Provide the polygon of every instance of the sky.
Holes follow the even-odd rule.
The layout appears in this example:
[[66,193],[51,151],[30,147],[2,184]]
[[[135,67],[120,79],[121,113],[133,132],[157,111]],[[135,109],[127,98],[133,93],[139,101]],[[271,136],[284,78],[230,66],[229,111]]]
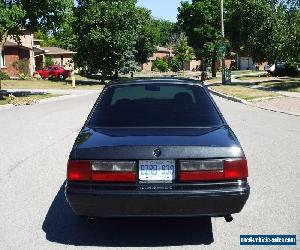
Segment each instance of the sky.
[[174,22],[176,22],[178,10],[176,9],[179,7],[182,0],[138,0],[138,1],[137,5],[151,10],[152,12],[152,16],[155,18],[159,18],[167,20]]

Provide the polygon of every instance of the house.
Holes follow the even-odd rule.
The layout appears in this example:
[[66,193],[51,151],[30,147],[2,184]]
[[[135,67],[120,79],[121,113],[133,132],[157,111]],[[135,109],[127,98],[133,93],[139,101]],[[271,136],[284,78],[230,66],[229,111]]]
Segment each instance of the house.
[[12,36],[8,37],[2,49],[0,58],[0,69],[5,72],[10,76],[16,76],[20,73],[15,64],[21,60],[28,60],[28,68],[27,73],[31,75],[34,70],[34,59],[32,42],[33,36],[32,32],[23,29],[22,34],[19,38],[20,38],[20,43],[18,43],[14,40]]
[[55,64],[60,65],[68,69],[74,69],[73,57],[76,52],[71,51],[59,48],[60,47],[41,47],[42,40],[36,39],[31,31],[27,30],[22,30],[22,33],[20,37],[20,43],[16,42],[12,36],[9,36],[4,44],[2,51],[0,51],[0,70],[5,72],[11,77],[18,77],[21,71],[17,65],[20,61],[26,61],[28,69],[25,69],[30,76],[33,75],[34,71],[43,68],[46,56],[52,57]]
[[74,68],[73,57],[76,52],[71,51],[67,50],[57,47],[42,47],[44,48],[41,48],[45,50],[45,54],[53,59],[55,65],[59,65],[64,67],[66,69],[71,70]]
[[157,46],[156,49],[156,50],[151,57],[148,58],[148,62],[143,64],[142,66],[142,70],[149,71],[151,71],[152,65],[154,60],[155,61],[157,59],[162,59],[168,57],[173,57],[174,55],[172,49]]
[[200,60],[196,60],[195,58],[191,60],[192,61],[186,62],[184,64],[184,70],[187,71],[194,71],[198,69],[199,69],[200,65],[201,65],[201,61]]
[[238,64],[238,68],[241,70],[264,70],[265,66],[268,64],[267,62],[259,63],[254,62],[253,58],[250,56],[245,56],[243,57],[239,57]]
[[57,47],[43,47],[42,48],[41,43],[43,40],[33,38],[35,39],[33,41],[35,53],[35,70],[42,69],[45,61],[45,56],[51,57],[53,60],[55,65],[59,65],[64,67],[66,69],[70,70],[74,69],[74,67],[73,56],[77,53],[75,52]]
[[[153,61],[154,61],[157,59],[170,58],[175,56],[175,54],[173,50],[168,48],[158,46],[157,45],[156,50],[150,58],[148,58],[148,62],[143,64],[142,66],[142,70],[149,71],[151,71]],[[184,70],[189,71],[193,70],[199,67],[201,63],[201,61],[194,59],[189,62],[185,62],[184,65]]]

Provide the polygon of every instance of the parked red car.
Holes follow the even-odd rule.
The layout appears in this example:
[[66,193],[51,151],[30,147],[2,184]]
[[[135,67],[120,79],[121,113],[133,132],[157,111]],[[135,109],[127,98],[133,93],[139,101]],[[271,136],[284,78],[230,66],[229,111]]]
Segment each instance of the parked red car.
[[63,67],[56,65],[52,66],[49,66],[41,70],[37,70],[35,73],[35,74],[39,74],[43,79],[49,78],[47,77],[52,76],[56,78],[61,80],[65,80],[67,78],[71,76],[71,71],[69,70],[65,70]]

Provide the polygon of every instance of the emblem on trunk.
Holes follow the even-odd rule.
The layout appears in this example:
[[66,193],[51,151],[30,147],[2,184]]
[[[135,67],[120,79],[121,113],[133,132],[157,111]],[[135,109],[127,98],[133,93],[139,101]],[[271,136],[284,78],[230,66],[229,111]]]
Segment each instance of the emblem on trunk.
[[153,154],[156,158],[157,157],[161,156],[161,150],[159,149],[154,149]]

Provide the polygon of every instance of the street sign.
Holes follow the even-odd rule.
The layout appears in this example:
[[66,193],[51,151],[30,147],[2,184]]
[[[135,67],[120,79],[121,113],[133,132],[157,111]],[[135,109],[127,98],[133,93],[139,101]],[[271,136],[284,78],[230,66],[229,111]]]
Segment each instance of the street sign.
[[231,70],[230,70],[226,68],[224,69],[225,73],[224,71],[225,75],[225,84],[231,84]]
[[226,52],[226,48],[225,44],[221,44],[219,48],[219,50],[221,53],[225,53]]

